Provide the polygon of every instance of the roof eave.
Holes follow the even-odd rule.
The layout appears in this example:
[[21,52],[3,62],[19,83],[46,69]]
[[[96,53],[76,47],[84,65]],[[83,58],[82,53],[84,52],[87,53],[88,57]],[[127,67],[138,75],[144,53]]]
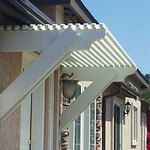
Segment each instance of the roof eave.
[[62,5],[70,9],[74,12],[75,12],[77,16],[81,19],[82,19],[83,23],[87,22],[88,23],[98,23],[98,22],[93,16],[90,12],[85,6],[82,2],[81,0],[65,0],[57,1],[59,0],[54,0],[46,1],[48,0],[43,1],[31,0],[31,2],[34,2],[32,3],[38,6],[41,5]]
[[36,7],[30,2],[28,1],[19,0],[15,1],[9,0],[11,1],[4,0],[6,1],[1,1],[2,5],[1,6],[1,12],[11,19],[12,20],[14,20],[14,23],[19,24],[23,24],[40,23],[47,23],[51,24],[54,22],[49,18]]
[[149,83],[139,69],[138,68],[135,74],[137,76],[141,82],[145,87],[146,88],[150,88],[150,87]]

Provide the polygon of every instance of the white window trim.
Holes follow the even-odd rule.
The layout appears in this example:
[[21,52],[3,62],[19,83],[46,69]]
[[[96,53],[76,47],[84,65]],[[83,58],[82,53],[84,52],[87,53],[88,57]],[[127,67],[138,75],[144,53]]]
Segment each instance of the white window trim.
[[[138,107],[134,106],[132,102],[131,105],[131,145],[136,146],[138,145]],[[136,128],[135,130],[134,127],[134,109],[135,107],[137,111],[136,112],[136,116],[137,120],[136,118],[136,123],[135,126],[136,124]],[[136,130],[136,140],[134,140],[134,131]]]
[[[80,134],[81,132],[80,137],[80,150],[90,150],[90,104],[85,110],[85,111],[81,113],[80,118],[81,116],[81,125]],[[74,150],[74,144],[75,140],[74,142],[75,136],[75,120],[74,122],[70,124],[69,128],[70,132],[69,137],[69,150]],[[79,81],[79,85],[81,85],[81,94],[87,86],[90,86],[88,85],[92,82],[86,82],[80,83]],[[94,101],[95,103],[95,114],[96,116],[96,100]],[[95,139],[96,137],[96,123],[95,124]],[[96,139],[95,141],[95,150],[96,150]],[[95,121],[96,121],[96,117],[95,116]]]
[[[84,120],[84,114],[83,112],[80,116],[81,120],[79,121],[81,121],[80,136],[80,150],[84,150],[85,137],[84,139],[85,136],[84,133],[86,132],[84,131],[88,132],[87,131],[86,129],[85,131],[84,123],[85,125]],[[69,127],[69,132],[70,130],[69,137],[69,150],[74,150],[75,136],[75,121],[71,123]]]

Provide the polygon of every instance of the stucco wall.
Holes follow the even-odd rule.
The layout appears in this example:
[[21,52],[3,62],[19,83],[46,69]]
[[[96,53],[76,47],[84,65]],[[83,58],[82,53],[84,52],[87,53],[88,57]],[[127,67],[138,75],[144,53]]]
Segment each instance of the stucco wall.
[[106,102],[106,120],[105,127],[106,131],[105,135],[106,139],[105,148],[107,150],[113,150],[114,148],[114,135],[113,130],[114,130],[113,126],[114,122],[113,111],[113,106],[115,103],[120,106],[122,114],[121,120],[122,124],[122,145],[121,143],[122,150],[141,150],[141,116],[140,112],[141,108],[141,103],[140,101],[136,101],[130,98],[128,98],[128,101],[131,101],[129,102],[134,104],[132,105],[138,108],[138,140],[137,145],[133,146],[132,147],[131,140],[131,112],[130,110],[129,114],[124,117],[123,113],[125,101],[120,99],[116,97],[112,97],[114,98],[107,99]]
[[20,148],[20,118],[21,110],[20,106],[17,108],[6,118],[0,122],[0,150],[19,150]]
[[130,149],[141,150],[141,102],[137,100],[137,101],[134,100],[130,98],[131,99],[127,99],[131,102],[129,103],[133,103],[133,107],[134,105],[138,110],[138,119],[137,128],[138,132],[137,135],[138,133],[137,141],[137,145],[132,145],[131,140],[131,116],[132,112],[131,114],[132,109],[129,114],[125,116],[125,119],[123,127],[123,141],[126,141],[124,142],[123,143],[123,148],[124,150],[126,149]]

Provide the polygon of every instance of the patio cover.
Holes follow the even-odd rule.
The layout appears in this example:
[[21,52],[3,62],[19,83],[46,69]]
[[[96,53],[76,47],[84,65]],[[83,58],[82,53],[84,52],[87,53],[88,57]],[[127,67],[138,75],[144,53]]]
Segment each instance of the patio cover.
[[74,73],[75,78],[84,81],[92,81],[92,84],[69,106],[67,110],[62,113],[60,119],[60,126],[61,130],[67,128],[70,123],[77,118],[84,109],[101,93],[113,82],[124,82],[127,76],[133,74],[136,70],[136,66],[120,45],[110,32],[106,26],[102,22],[102,24],[80,24],[72,25],[74,24],[64,25],[65,24],[57,25],[58,24],[50,25],[49,24],[43,25],[19,26],[12,27],[12,26],[3,27],[2,25],[0,28],[0,51],[6,52],[29,51],[44,51],[41,55],[0,95],[0,120],[10,112],[25,96],[31,92],[53,72],[58,66],[63,65],[63,71],[69,73]]

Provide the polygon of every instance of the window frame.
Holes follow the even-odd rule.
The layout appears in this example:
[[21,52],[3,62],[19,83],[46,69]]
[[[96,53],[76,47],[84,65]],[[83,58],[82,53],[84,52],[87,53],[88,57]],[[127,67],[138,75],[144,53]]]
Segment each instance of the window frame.
[[[90,139],[90,106],[92,105],[89,105],[80,115],[80,120],[81,118],[80,123],[80,150],[87,149],[85,150],[90,150],[90,144],[91,146]],[[70,132],[69,141],[69,149],[75,150],[75,120],[69,127]],[[96,100],[93,101],[93,102],[95,105],[95,128],[94,126],[95,132],[95,149],[93,150],[96,150]],[[81,93],[87,88],[88,84],[80,83],[79,84],[81,87]]]
[[133,146],[137,146],[138,144],[138,107],[134,106],[132,102],[131,104],[131,145]]

